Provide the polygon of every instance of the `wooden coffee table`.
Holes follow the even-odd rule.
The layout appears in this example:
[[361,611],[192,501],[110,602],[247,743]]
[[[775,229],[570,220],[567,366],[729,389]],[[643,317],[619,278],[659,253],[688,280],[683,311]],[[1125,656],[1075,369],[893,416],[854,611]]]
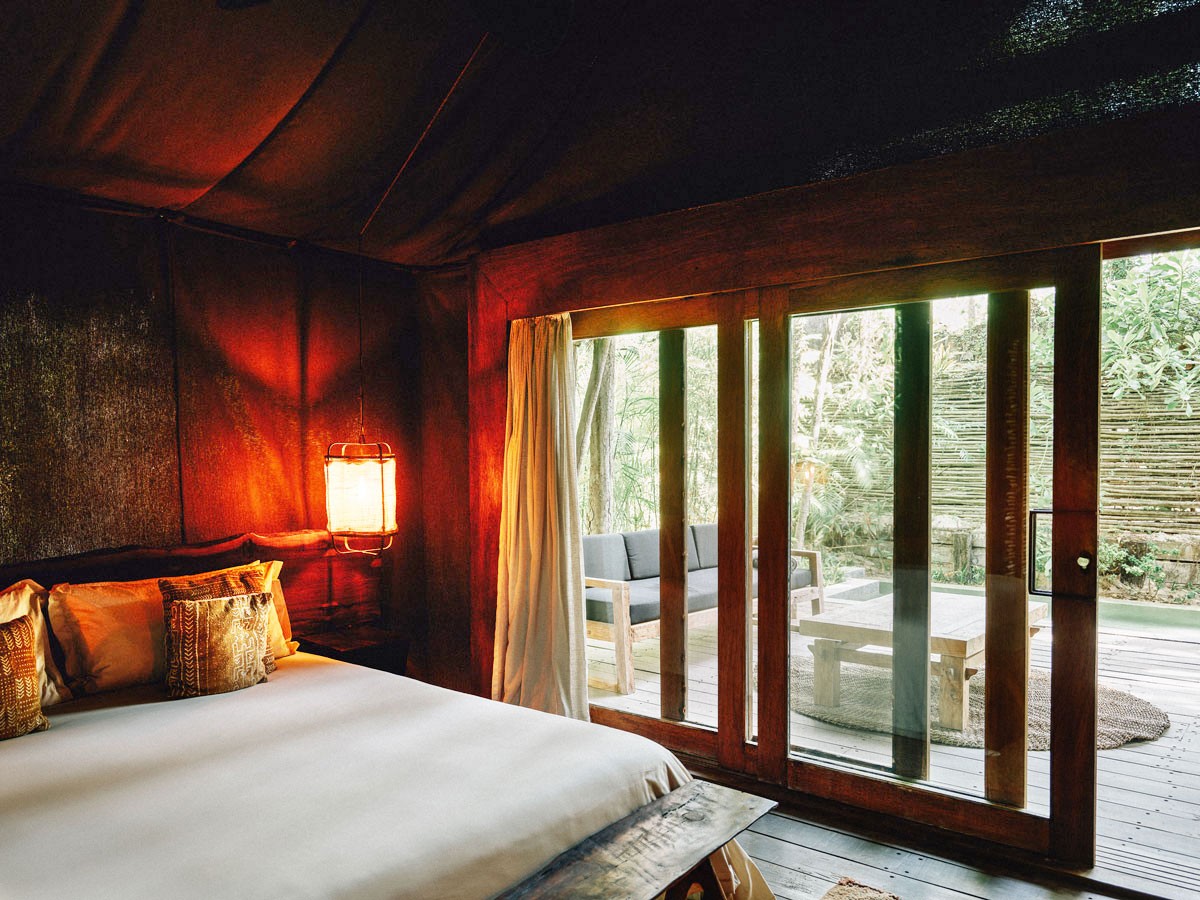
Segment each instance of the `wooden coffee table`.
[[[891,668],[893,597],[889,594],[869,601],[850,603],[840,608],[798,621],[792,626],[798,633],[816,638],[810,648],[814,656],[814,703],[824,706],[840,706],[840,679],[842,661]],[[968,717],[969,699],[967,680],[983,665],[985,644],[985,601],[982,595],[933,593],[931,600],[931,651],[936,657],[931,663],[931,673],[940,680],[939,725],[961,731]],[[1039,631],[1048,611],[1047,603],[1033,601],[1029,603],[1030,636]]]

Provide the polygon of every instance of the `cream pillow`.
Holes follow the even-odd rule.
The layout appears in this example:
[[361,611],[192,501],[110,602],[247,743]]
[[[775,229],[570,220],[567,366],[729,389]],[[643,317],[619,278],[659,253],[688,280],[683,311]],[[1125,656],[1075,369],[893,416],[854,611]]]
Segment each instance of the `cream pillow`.
[[[163,595],[157,577],[138,581],[56,585],[51,591],[48,609],[50,623],[64,650],[65,673],[68,684],[78,691],[88,693],[112,690],[132,685],[162,681],[165,670]],[[280,562],[256,562],[198,575],[173,577],[165,580],[182,585],[216,575],[250,573],[263,576],[265,592],[277,590]],[[276,606],[283,603],[281,596],[268,605],[268,641],[273,655],[287,656],[294,652],[296,644],[286,641]]]
[[25,579],[0,592],[0,623],[5,623],[24,616],[29,616],[38,648],[36,660],[41,707],[46,708],[58,703],[71,699],[71,694],[56,666],[50,649],[50,638],[42,611],[48,599],[47,591],[35,582]]

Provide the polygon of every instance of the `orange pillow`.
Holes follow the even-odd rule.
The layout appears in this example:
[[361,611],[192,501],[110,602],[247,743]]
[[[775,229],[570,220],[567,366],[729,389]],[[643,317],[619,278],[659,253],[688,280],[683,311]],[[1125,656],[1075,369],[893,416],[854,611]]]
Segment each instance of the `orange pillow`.
[[[68,683],[79,692],[91,693],[164,680],[165,663],[163,595],[157,578],[126,582],[66,583],[54,586],[50,594],[48,609],[49,621],[63,648],[65,674]],[[278,586],[278,573],[281,562],[256,562],[198,575],[174,577],[166,580],[182,585],[218,575],[259,574],[264,578],[264,590],[273,594]],[[282,604],[282,591],[268,606],[268,641],[273,654],[290,655],[296,648],[284,636],[276,604]]]

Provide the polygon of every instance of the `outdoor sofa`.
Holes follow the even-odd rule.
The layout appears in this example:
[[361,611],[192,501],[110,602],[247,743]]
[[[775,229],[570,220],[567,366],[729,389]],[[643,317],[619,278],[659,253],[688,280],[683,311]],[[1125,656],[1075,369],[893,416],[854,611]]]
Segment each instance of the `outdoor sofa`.
[[[589,685],[628,694],[634,691],[633,643],[659,636],[660,601],[659,529],[583,536],[587,637],[615,644],[616,680],[589,675]],[[690,525],[686,530],[688,613],[690,625],[697,626],[715,621],[717,612],[718,560],[717,524]],[[811,599],[813,615],[821,612],[824,600],[824,581],[819,551],[792,550],[790,620],[796,620],[798,602]],[[757,554],[755,550],[751,572],[751,597],[758,598]]]

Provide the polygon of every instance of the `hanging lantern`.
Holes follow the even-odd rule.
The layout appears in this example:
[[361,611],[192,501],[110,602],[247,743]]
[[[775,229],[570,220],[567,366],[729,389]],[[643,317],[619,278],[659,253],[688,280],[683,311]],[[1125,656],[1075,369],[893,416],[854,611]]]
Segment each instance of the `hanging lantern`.
[[[347,552],[379,552],[391,545],[391,535],[397,532],[396,459],[391,447],[386,443],[358,443],[342,442],[329,445],[325,459],[325,470],[328,529],[336,540],[341,539]],[[355,548],[351,540],[374,539],[378,546]]]

